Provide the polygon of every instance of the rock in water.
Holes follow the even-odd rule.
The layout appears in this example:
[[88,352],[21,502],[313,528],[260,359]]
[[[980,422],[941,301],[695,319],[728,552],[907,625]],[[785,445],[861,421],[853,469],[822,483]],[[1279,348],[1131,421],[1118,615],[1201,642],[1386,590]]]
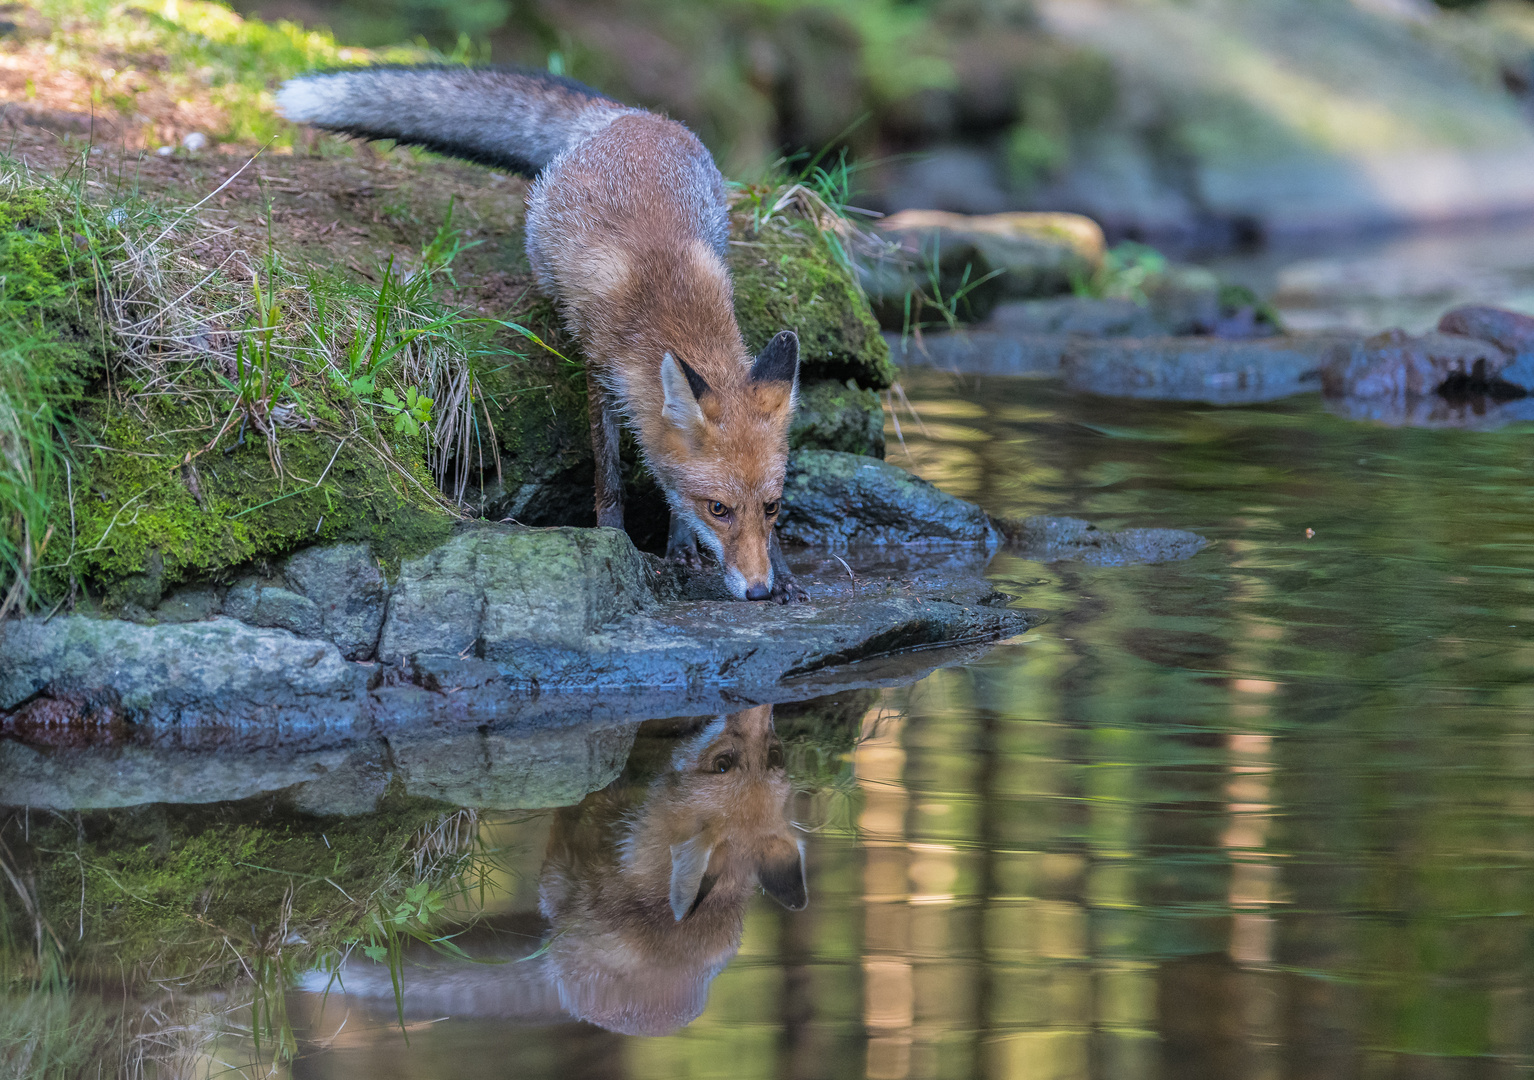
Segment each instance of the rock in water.
[[1483,305],[1465,305],[1451,310],[1441,318],[1438,327],[1440,332],[1467,336],[1490,342],[1512,356],[1512,362],[1498,373],[1499,378],[1525,391],[1534,391],[1534,316]]
[[1401,330],[1390,330],[1359,342],[1351,351],[1340,355],[1322,371],[1323,390],[1328,397],[1339,398],[1401,400],[1431,395],[1453,378],[1473,387],[1484,387],[1512,361],[1508,353],[1486,340],[1447,333],[1430,333],[1415,337]]
[[1320,388],[1320,373],[1347,339],[1326,336],[1308,337],[1295,336],[1243,341],[1194,338],[1082,341],[1070,346],[1062,365],[1062,374],[1068,388],[1107,396],[1169,401],[1198,401],[1216,404],[1242,404],[1269,401]]
[[790,458],[779,537],[784,543],[837,549],[855,545],[997,545],[1000,539],[985,512],[975,505],[944,492],[928,482],[894,465],[867,457],[832,451],[803,451]]

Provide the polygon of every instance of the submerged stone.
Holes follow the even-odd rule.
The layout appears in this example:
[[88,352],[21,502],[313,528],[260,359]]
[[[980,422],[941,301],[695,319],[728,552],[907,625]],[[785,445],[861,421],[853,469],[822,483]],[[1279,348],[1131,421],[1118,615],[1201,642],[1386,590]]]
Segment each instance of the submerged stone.
[[1084,520],[1068,517],[1031,517],[1022,519],[997,519],[995,523],[1004,536],[1009,550],[1022,557],[1043,562],[1076,561],[1096,565],[1116,566],[1185,560],[1209,545],[1204,537],[1186,530],[1136,528],[1107,532]]

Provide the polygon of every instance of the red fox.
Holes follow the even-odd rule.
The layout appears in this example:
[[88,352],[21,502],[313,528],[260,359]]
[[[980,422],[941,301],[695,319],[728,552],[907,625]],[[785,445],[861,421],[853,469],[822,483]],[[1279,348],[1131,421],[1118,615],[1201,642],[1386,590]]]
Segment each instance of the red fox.
[[[539,877],[539,909],[549,925],[537,954],[515,946],[512,964],[480,965],[433,957],[407,970],[402,1001],[407,1015],[497,1018],[547,1022],[569,1015],[624,1034],[664,1035],[689,1023],[704,1011],[712,981],[739,949],[746,907],[757,885],[791,911],[808,905],[802,842],[786,816],[790,785],[769,704],[706,722],[676,743],[652,780],[643,784],[632,757],[626,777],[555,815]],[[390,974],[382,965],[348,964],[340,978],[347,994],[386,1000],[394,993]],[[471,931],[455,938],[459,946],[481,959],[506,958],[509,936],[496,932],[486,947]],[[318,993],[331,989],[330,974],[314,971],[301,985]]]
[[773,531],[784,484],[788,429],[796,402],[799,354],[796,335],[782,331],[752,360],[734,317],[732,283],[725,262],[729,218],[721,174],[707,150],[685,126],[658,115],[624,105],[570,80],[547,73],[456,67],[372,67],[307,74],[284,83],[277,105],[288,119],[367,139],[391,139],[535,177],[527,196],[527,253],[541,288],[551,296],[586,354],[598,525],[622,528],[623,511],[618,452],[618,418],[629,422],[673,512],[668,557],[694,563],[700,542],[717,557],[730,592],[738,599],[806,600],[787,567]]

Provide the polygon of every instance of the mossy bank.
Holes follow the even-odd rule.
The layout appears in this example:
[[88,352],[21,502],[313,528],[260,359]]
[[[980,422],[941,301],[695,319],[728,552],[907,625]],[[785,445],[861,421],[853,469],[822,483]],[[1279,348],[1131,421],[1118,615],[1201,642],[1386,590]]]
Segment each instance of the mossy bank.
[[[90,154],[50,174],[5,161],[7,190],[0,212],[21,223],[0,250],[5,272],[6,415],[34,420],[11,440],[30,467],[8,471],[6,588],[36,611],[67,601],[143,618],[167,590],[194,580],[225,584],[314,543],[367,540],[386,571],[446,538],[456,521],[483,516],[534,525],[591,524],[591,461],[581,354],[546,299],[536,294],[522,248],[520,181],[424,155],[398,152],[379,158],[282,156],[265,160],[253,184],[235,161],[176,160],[134,191],[121,186],[102,195]],[[794,328],[804,345],[803,406],[792,445],[883,454],[881,391],[894,380],[887,349],[847,264],[811,221],[788,211],[768,216],[737,215],[732,250],[739,319],[749,345]],[[665,509],[631,442],[625,448],[632,535],[642,548],[664,543]],[[231,197],[219,212],[178,210],[208,191]],[[762,201],[762,190],[745,188],[738,197]]]

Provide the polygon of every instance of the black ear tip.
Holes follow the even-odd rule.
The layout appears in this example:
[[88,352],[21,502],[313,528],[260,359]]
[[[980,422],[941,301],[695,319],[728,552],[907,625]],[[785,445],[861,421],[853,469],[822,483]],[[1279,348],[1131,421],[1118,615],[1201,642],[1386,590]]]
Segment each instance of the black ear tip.
[[752,378],[756,380],[792,381],[796,376],[799,360],[799,345],[797,335],[792,330],[784,330],[775,335],[758,356],[752,368]]

